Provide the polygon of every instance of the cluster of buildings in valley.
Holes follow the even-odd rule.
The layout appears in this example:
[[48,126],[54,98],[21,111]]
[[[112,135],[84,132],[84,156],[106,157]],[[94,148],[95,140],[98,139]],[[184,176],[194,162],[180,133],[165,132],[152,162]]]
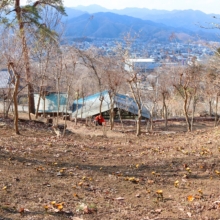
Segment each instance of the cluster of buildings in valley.
[[[191,57],[196,57],[198,61],[203,61],[209,56],[213,55],[214,53],[213,49],[208,47],[209,46],[199,43],[181,43],[177,42],[163,43],[147,43],[143,41],[138,40],[133,42],[131,48],[129,48],[131,56],[131,58],[149,58],[153,59],[158,63],[176,63],[184,65],[189,61]],[[94,46],[102,50],[104,55],[107,54],[114,55],[116,46],[119,42],[125,49],[126,47],[124,41],[116,39],[108,39],[97,39],[77,41],[71,41],[68,43],[72,44],[82,50],[86,50],[92,46]]]

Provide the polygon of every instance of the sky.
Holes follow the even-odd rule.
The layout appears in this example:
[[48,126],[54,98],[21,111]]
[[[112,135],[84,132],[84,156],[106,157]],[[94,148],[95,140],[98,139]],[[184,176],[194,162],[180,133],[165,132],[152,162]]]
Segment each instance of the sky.
[[82,5],[87,6],[92,4],[96,4],[104,7],[110,9],[122,9],[128,7],[146,8],[150,9],[154,9],[175,10],[175,9],[180,10],[191,9],[195,10],[199,10],[209,14],[211,13],[220,14],[220,0],[79,0],[81,1],[73,0],[64,0],[64,5],[67,7],[75,7],[79,5]]

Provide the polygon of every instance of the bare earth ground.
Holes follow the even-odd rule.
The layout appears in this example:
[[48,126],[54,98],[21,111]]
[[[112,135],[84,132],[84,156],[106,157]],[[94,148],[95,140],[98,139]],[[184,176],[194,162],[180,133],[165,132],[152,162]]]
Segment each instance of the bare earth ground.
[[107,131],[107,137],[102,137],[102,127],[89,127],[79,123],[76,127],[73,122],[68,122],[69,133],[63,138],[58,138],[47,125],[26,121],[20,122],[21,135],[15,136],[12,127],[14,123],[10,120],[3,120],[0,116],[0,220],[21,220],[41,219],[49,220],[58,219],[63,220],[68,219],[81,220],[122,220],[173,219],[220,219],[220,187],[219,183],[220,173],[219,157],[220,153],[220,128],[213,128],[213,122],[196,122],[196,130],[191,133],[185,133],[184,122],[170,122],[169,132],[163,132],[163,123],[156,123],[156,132],[149,134],[143,133],[140,138],[135,137],[133,126],[126,125],[125,130],[129,131],[123,134],[120,123],[116,126],[115,131]]

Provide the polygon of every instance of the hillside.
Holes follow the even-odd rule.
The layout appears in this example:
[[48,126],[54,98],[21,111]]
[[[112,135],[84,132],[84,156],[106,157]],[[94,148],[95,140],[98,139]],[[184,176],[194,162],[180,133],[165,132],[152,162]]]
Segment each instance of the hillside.
[[178,33],[178,35],[185,34],[183,35],[188,36],[188,40],[192,39],[197,40],[200,36],[204,39],[212,40],[216,39],[215,35],[207,33],[200,29],[194,32],[185,28],[175,27],[168,26],[161,23],[156,23],[152,21],[148,20],[144,20],[125,15],[120,15],[109,12],[100,12],[92,15],[90,14],[84,14],[80,16],[70,19],[67,24],[67,28],[66,35],[77,38],[78,37],[83,37],[106,38],[120,38],[129,33],[138,35],[140,39],[147,41],[162,42],[169,41],[169,38],[172,33]]
[[66,7],[65,10],[65,11],[67,15],[67,17],[65,16],[64,15],[63,19],[65,22],[67,19],[67,21],[75,17],[81,16],[83,14],[87,13],[87,12],[71,8]]
[[13,120],[0,118],[0,171],[2,178],[0,178],[0,219],[14,220],[21,219],[68,220],[66,219],[78,220],[133,219],[137,220],[148,219],[219,219],[219,177],[220,173],[219,154],[220,129],[211,127],[213,123],[201,122],[195,124],[195,131],[191,133],[182,132],[183,124],[177,122],[168,125],[169,132],[157,132],[164,127],[161,123],[154,126],[156,131],[148,134],[144,133],[138,138],[133,133],[130,125],[125,125],[126,133],[121,133],[121,124],[116,124],[114,132],[107,129],[107,137],[96,135],[103,131],[101,127],[86,126],[82,123],[74,124],[68,123],[68,134],[62,138],[57,138],[50,128],[43,124],[24,120],[19,122],[21,132],[20,136],[12,134]]
[[[207,14],[201,11],[197,10],[172,10],[172,11],[152,9],[142,8],[126,8],[118,10],[116,9],[111,10],[109,9],[104,8],[98,5],[91,5],[87,6],[78,6],[74,8],[91,14],[99,12],[110,12],[121,15],[125,15],[145,20],[149,20],[153,21],[157,23],[162,23],[168,26],[175,27],[179,27],[188,29],[192,31],[196,31],[201,28],[199,27],[201,26],[210,27],[212,22],[213,23],[219,23],[218,20],[213,17],[219,18],[220,16],[220,15],[212,14]],[[209,31],[211,30],[206,30]]]
[[106,38],[119,38],[129,32],[135,33],[139,33],[141,38],[147,40],[154,39],[157,35],[161,35],[162,40],[168,39],[172,32],[180,32],[180,30],[150,21],[143,20],[124,15],[119,15],[109,12],[105,13],[99,12],[101,13],[96,13],[92,15],[88,14],[84,14],[78,17],[69,20],[67,27],[67,36],[81,37],[85,36],[89,37]]
[[[197,10],[175,10],[171,11],[142,8],[127,8],[119,10],[110,10],[102,7],[98,5],[92,5],[88,6],[79,6],[74,8],[74,9],[83,13],[87,13],[91,16],[101,19],[101,22],[94,28],[92,24],[88,24],[77,19],[68,22],[71,29],[73,27],[79,29],[79,33],[76,31],[68,31],[67,33],[68,35],[73,34],[75,38],[76,34],[77,35],[82,37],[82,28],[86,29],[83,32],[84,34],[86,30],[86,36],[99,37],[109,36],[110,37],[118,37],[131,30],[138,32],[143,31],[142,37],[146,40],[153,39],[157,41],[163,41],[168,39],[171,32],[178,33],[182,33],[185,35],[189,35],[189,39],[199,39],[219,41],[219,37],[218,34],[219,30],[215,28],[213,24],[218,23],[219,15],[207,14],[201,11]],[[106,23],[106,19],[111,19],[115,16],[116,19]],[[154,22],[149,25],[148,22],[150,21]],[[77,25],[76,22],[80,22],[80,25]],[[131,26],[132,17],[134,19]],[[111,12],[111,18],[108,16]],[[70,18],[73,15],[69,14]],[[75,18],[78,16],[74,16]],[[138,17],[139,21],[137,19]]]

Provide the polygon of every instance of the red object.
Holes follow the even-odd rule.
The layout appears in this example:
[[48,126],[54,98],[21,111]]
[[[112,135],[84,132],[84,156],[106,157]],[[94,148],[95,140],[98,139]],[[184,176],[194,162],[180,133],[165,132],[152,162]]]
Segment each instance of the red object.
[[24,212],[24,208],[20,208],[19,213],[22,215]]
[[100,115],[99,115],[95,117],[95,121],[96,121],[101,124],[102,123],[106,122],[105,121],[105,119]]

